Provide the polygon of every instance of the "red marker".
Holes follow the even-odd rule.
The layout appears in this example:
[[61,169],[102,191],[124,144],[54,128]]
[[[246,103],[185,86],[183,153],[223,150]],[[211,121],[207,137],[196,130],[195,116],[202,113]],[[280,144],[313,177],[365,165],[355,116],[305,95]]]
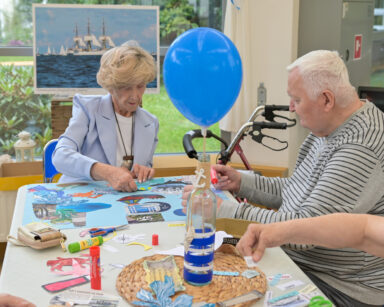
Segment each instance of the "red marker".
[[211,178],[211,183],[213,184],[217,184],[218,182],[217,174],[215,170],[215,168],[214,170],[211,166],[210,170]]
[[100,263],[100,250],[99,246],[92,246],[90,248],[91,264],[90,269],[91,285],[91,289],[96,290],[101,290],[101,284]]
[[159,244],[158,241],[158,234],[153,234],[152,237],[152,245],[155,246]]

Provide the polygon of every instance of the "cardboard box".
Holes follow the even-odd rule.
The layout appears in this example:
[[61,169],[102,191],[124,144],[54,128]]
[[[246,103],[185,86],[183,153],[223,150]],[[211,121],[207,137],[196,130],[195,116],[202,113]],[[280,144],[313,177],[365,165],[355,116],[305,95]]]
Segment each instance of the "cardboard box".
[[248,225],[254,223],[258,223],[251,221],[238,219],[224,218],[220,218],[216,220],[216,231],[224,231],[229,234],[233,235],[235,238],[239,238],[244,234],[247,229]]
[[38,183],[43,183],[43,168],[42,161],[34,161],[32,162],[21,162],[7,163],[3,163],[0,168],[0,191],[15,191],[20,187],[27,184]]
[[34,175],[42,175],[43,171],[43,168],[42,161],[34,161],[30,162],[20,162],[8,163],[4,163],[1,165],[1,169],[0,176],[3,177],[25,176]]

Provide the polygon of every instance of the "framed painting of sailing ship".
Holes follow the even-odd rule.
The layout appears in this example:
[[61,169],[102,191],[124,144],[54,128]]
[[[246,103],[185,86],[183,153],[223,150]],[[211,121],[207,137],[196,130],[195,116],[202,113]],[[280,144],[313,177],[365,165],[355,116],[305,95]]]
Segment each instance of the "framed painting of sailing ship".
[[77,93],[88,94],[103,94],[107,93],[97,83],[96,78],[102,54],[112,48],[127,42],[134,45],[139,45],[153,56],[157,66],[157,77],[147,85],[146,93],[159,93],[160,88],[159,41],[159,6],[104,5],[72,5],[50,4],[33,4],[34,46],[34,86],[36,94],[50,94],[71,96]]

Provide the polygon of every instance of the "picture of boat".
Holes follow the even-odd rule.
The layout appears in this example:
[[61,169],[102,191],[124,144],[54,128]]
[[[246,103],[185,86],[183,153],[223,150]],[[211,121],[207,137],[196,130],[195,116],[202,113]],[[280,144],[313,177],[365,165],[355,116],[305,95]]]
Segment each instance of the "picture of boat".
[[116,46],[111,37],[106,35],[105,27],[105,23],[104,18],[102,24],[102,35],[97,38],[91,31],[91,26],[88,18],[87,34],[83,36],[79,35],[77,23],[75,26],[75,35],[73,38],[74,45],[66,50],[66,55],[75,55],[79,56],[84,55],[102,55],[106,51]]
[[158,73],[155,79],[147,84],[147,93],[158,93],[160,86],[159,81],[160,77],[159,73],[160,69],[158,56],[159,52],[159,6],[104,5],[48,4],[33,4],[35,74],[34,83],[35,92],[41,94],[58,94],[73,95],[77,93],[92,94],[105,94],[105,90],[97,83],[96,77],[100,64],[100,60],[103,54],[114,47],[125,44],[131,46],[139,46],[148,51],[154,58]]

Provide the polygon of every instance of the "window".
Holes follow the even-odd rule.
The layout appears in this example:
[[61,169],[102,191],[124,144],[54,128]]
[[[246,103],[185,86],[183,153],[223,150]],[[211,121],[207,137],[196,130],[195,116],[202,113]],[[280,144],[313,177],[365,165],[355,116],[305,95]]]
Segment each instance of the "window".
[[372,57],[371,76],[370,85],[378,87],[382,87],[384,83],[384,0],[375,0],[374,17],[373,31],[372,40]]
[[[89,4],[121,4],[144,5],[160,5],[160,13],[161,62],[168,47],[176,37],[188,29],[201,26],[215,28],[222,31],[223,23],[223,10],[225,0],[98,0],[0,0],[0,63],[0,124],[0,154],[6,153],[14,155],[13,145],[20,131],[26,130],[32,133],[38,145],[37,154],[41,153],[42,146],[52,137],[50,106],[51,96],[33,94],[32,49],[32,3]],[[145,95],[143,103],[145,109],[156,115],[160,122],[159,144],[156,153],[165,153],[184,152],[182,145],[182,137],[187,131],[199,128],[186,119],[175,109],[162,85],[160,95]],[[207,139],[207,148],[210,152],[220,150],[220,144],[212,139]],[[219,135],[218,123],[210,128],[215,134]],[[200,139],[193,142],[198,151],[202,148]]]

